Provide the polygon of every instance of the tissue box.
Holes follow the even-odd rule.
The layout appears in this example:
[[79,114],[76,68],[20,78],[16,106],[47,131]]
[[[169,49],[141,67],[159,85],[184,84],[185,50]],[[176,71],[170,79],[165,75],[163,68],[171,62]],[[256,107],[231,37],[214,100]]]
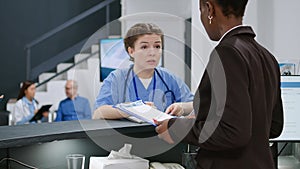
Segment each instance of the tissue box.
[[94,156],[90,157],[89,168],[90,169],[126,169],[148,169],[149,167],[149,161],[145,159],[138,157],[136,157],[132,159],[109,159],[106,157],[92,157]]

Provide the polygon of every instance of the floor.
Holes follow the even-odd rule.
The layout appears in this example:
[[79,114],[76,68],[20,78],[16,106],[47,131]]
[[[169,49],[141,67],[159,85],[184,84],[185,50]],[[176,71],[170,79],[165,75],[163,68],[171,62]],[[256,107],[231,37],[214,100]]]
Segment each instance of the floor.
[[300,162],[293,156],[279,156],[278,161],[278,169],[300,169]]

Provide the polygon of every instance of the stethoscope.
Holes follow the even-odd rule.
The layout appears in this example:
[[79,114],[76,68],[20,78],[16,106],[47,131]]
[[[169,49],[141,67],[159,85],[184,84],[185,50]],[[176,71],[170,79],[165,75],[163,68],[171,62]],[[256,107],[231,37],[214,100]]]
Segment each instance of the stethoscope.
[[[153,77],[153,87],[152,100],[154,103],[154,98],[156,86],[156,78],[155,73],[156,73],[161,80],[165,86],[167,90],[165,91],[162,99],[162,103],[166,103],[165,97],[169,92],[171,95],[171,104],[176,102],[176,98],[174,92],[171,90],[170,89],[162,77],[159,72],[156,68],[154,68],[155,72]],[[123,102],[125,102],[126,98],[126,92],[127,84],[129,77],[130,72],[132,72],[133,84],[136,97],[136,100],[140,100],[139,96],[138,95],[136,83],[135,77],[133,69],[133,66],[131,66],[128,71],[127,74],[125,81],[123,97]]]

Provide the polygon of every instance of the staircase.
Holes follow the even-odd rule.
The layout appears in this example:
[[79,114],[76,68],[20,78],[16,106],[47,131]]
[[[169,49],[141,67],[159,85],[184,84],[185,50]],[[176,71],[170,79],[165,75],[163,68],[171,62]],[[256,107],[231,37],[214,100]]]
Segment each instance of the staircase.
[[[26,55],[26,80],[34,80],[38,75],[38,83],[35,97],[39,102],[40,105],[49,104],[53,104],[49,111],[56,111],[60,101],[66,98],[64,88],[66,81],[70,79],[78,81],[78,95],[88,98],[92,111],[95,100],[100,88],[99,59],[99,45],[93,45],[86,51],[76,54],[86,42],[87,39],[84,39],[47,60],[35,67],[32,67],[31,63],[33,47],[37,47],[40,43],[44,42],[58,33],[65,30],[71,26],[76,24],[84,19],[88,18],[92,15],[101,10],[105,10],[105,15],[99,20],[105,21],[102,26],[103,26],[120,17],[118,13],[115,10],[111,11],[111,6],[121,11],[121,5],[119,0],[104,0],[99,3],[77,15],[60,25],[43,34],[29,43],[25,45]],[[6,105],[6,109],[11,112],[12,112],[17,99],[10,99]],[[73,63],[61,63],[71,58],[75,54]],[[51,70],[56,67],[56,72],[54,73],[46,72],[44,71]],[[104,36],[105,37],[109,36],[110,32],[108,30]],[[11,115],[10,113],[9,125],[11,125]],[[90,42],[92,44],[98,42]],[[114,16],[110,15],[114,13]]]
[[[76,54],[74,57],[74,63],[61,63],[56,66],[56,73],[45,72],[39,75],[38,79],[38,83],[41,83],[50,78],[56,76],[48,82],[42,85],[37,87],[35,97],[38,101],[40,106],[46,104],[53,104],[49,111],[57,111],[60,101],[66,98],[65,91],[65,84],[67,80],[76,80],[78,84],[78,93],[79,95],[88,99],[90,103],[91,108],[92,112],[94,108],[94,103],[97,96],[100,88],[99,67],[99,45],[92,45],[88,51],[88,52]],[[7,104],[7,110],[12,112],[15,102],[12,101]],[[70,69],[66,71],[66,69]],[[85,58],[90,57],[87,59]]]

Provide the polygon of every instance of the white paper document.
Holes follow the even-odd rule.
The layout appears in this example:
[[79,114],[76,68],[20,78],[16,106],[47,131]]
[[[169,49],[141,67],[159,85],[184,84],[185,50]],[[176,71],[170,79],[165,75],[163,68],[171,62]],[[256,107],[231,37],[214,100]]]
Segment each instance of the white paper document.
[[161,121],[172,118],[174,118],[174,116],[172,116],[163,112],[160,111],[148,105],[144,104],[142,100],[138,100],[138,101],[127,103],[121,103],[114,106],[114,107],[119,109],[124,112],[139,119],[149,123],[155,126],[154,120]]
[[300,121],[299,123],[300,116],[300,112],[299,114],[300,108],[300,76],[281,76],[281,95],[283,104],[284,118],[284,123],[283,130],[281,134],[278,138],[271,140],[286,141],[299,141],[300,139]]

